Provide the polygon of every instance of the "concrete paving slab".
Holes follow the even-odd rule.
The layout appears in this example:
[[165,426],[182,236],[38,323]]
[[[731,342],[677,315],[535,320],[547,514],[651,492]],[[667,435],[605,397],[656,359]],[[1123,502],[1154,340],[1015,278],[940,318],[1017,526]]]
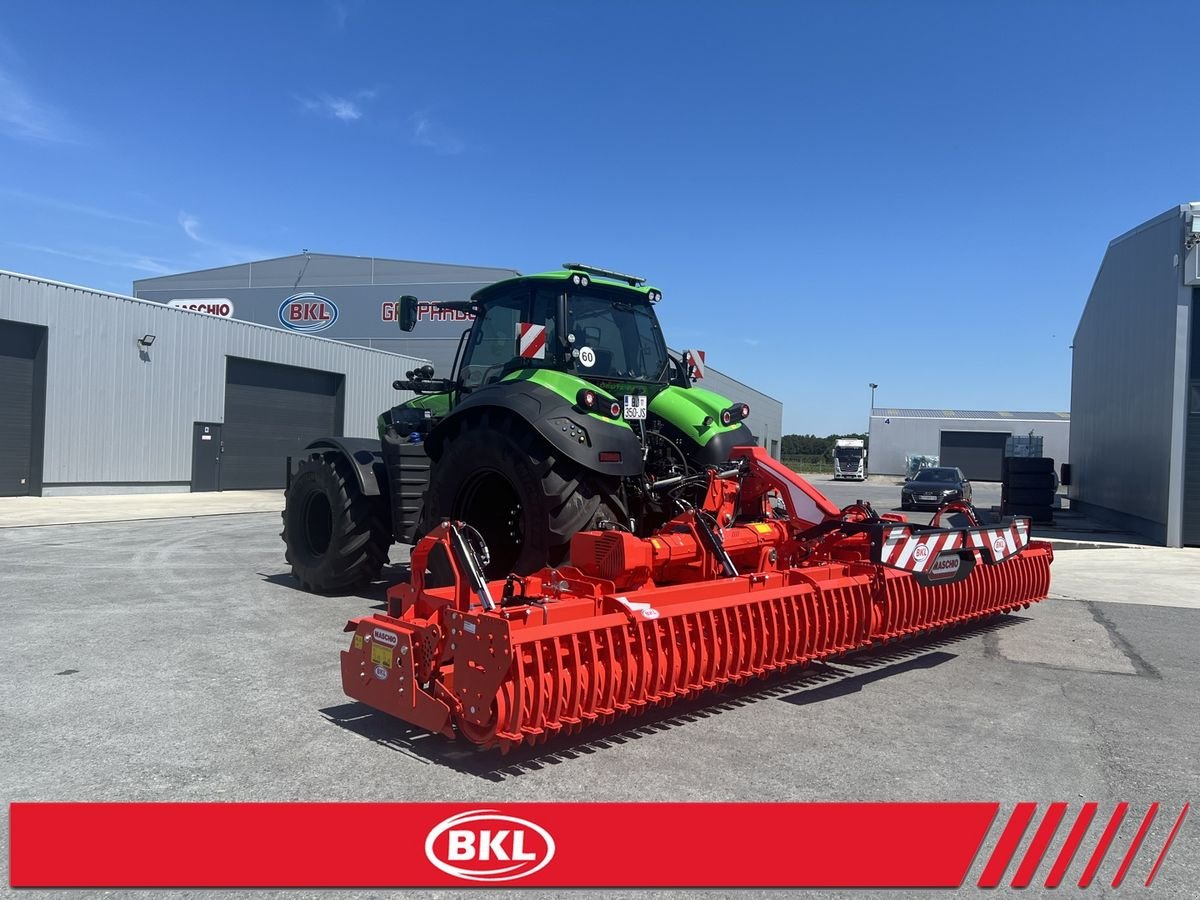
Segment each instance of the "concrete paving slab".
[[146,519],[183,518],[271,511],[280,512],[283,508],[283,492],[279,490],[187,493],[136,494],[94,496],[22,497],[0,498],[0,528],[129,521]]
[[1051,596],[1066,599],[1200,609],[1200,548],[1145,548],[1094,549],[1076,553],[1057,553],[1052,569]]

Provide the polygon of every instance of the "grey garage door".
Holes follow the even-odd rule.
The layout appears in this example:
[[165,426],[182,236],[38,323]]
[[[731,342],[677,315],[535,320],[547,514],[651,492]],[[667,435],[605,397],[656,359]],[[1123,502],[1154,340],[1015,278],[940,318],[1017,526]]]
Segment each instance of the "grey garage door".
[[46,329],[21,323],[0,321],[0,496],[21,496],[40,492],[40,455],[42,419],[41,411],[44,407],[44,365],[39,365]]
[[[1184,469],[1183,531],[1182,541],[1185,546],[1200,546],[1200,379],[1190,382],[1189,401],[1189,412],[1187,424]],[[1193,365],[1200,370],[1200,359],[1197,359],[1193,349]]]
[[317,438],[342,435],[342,375],[230,357],[227,361],[224,423],[221,434],[223,445],[220,464],[220,486],[221,490],[283,488],[286,477],[285,458],[302,456],[305,445]]
[[1011,435],[1007,432],[968,432],[942,431],[939,464],[943,466],[958,466],[969,479],[975,481],[1001,481],[1006,440]]

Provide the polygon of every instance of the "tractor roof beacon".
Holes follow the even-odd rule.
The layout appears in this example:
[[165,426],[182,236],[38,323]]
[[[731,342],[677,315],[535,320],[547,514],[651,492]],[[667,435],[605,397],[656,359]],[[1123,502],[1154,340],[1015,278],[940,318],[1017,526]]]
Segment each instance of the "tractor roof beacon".
[[[560,269],[503,280],[479,290],[469,300],[425,305],[467,311],[474,319],[461,338],[453,370],[441,379],[426,365],[393,384],[418,395],[379,416],[379,440],[329,438],[314,442],[289,478],[282,534],[294,575],[306,589],[321,592],[348,591],[378,577],[392,541],[414,543],[444,520],[465,522],[489,574],[525,574],[566,561],[572,536],[589,529],[617,529],[645,536],[677,514],[680,504],[698,505],[696,473],[727,461],[734,447],[756,443],[745,423],[750,407],[694,385],[689,365],[668,351],[654,308],[663,294],[640,277],[571,262]],[[405,296],[397,303],[401,330],[413,331],[423,310],[416,297]]]

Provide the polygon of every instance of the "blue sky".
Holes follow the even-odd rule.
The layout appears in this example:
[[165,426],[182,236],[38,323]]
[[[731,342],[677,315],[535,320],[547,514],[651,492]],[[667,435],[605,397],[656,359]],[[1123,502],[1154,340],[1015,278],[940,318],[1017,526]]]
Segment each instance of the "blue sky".
[[1173,205],[1200,198],[1200,169],[1188,129],[1199,110],[1184,36],[1196,25],[1195,5],[1159,3],[683,3],[671,2],[416,4],[358,2],[154,4],[8,3],[0,20],[0,267],[127,293],[134,278],[307,250],[542,269],[573,258],[644,274],[665,291],[660,311],[671,344],[706,349],[709,363],[785,401],[785,431],[823,434],[865,429],[870,380],[879,383],[877,405],[947,408],[1068,409],[1071,336],[1108,240]]

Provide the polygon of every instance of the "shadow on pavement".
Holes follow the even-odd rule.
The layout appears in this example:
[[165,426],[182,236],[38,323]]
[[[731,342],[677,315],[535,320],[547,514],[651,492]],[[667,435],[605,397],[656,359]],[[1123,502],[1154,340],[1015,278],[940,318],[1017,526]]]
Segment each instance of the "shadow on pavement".
[[[355,597],[368,601],[374,610],[386,610],[386,593],[388,588],[395,584],[409,581],[410,568],[406,563],[385,566],[378,580],[356,590],[335,594],[341,597]],[[270,574],[258,572],[257,575],[266,583],[283,587],[311,596],[301,588],[300,584],[290,572]]]
[[834,699],[862,691],[871,684],[912,671],[932,669],[957,657],[943,648],[1028,621],[1026,617],[1009,614],[971,626],[855,652],[837,659],[837,666],[822,662],[776,674],[741,686],[730,685],[692,699],[645,711],[636,717],[623,716],[608,724],[592,726],[579,735],[560,736],[538,746],[521,745],[502,756],[497,749],[481,749],[465,741],[453,741],[418,729],[355,701],[318,710],[332,723],[427,764],[442,765],[489,781],[500,782],[601,752],[760,701],[777,699],[800,706]]

